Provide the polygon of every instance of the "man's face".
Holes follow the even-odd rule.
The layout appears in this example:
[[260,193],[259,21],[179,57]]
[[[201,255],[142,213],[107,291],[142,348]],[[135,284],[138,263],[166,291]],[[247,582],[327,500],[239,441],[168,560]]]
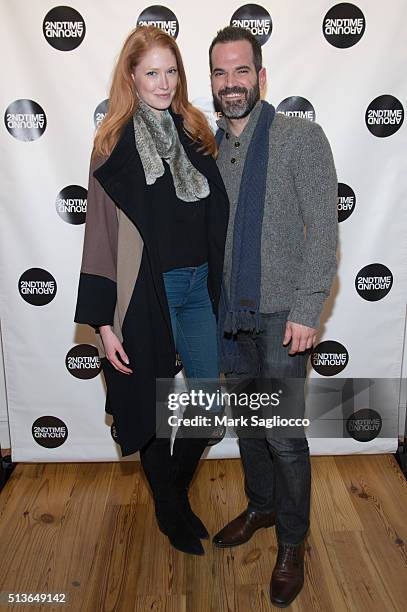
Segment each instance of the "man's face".
[[248,40],[214,44],[212,52],[212,67],[211,78],[212,90],[215,102],[225,116],[232,119],[239,119],[247,116],[260,98],[260,88],[264,87],[266,75],[263,67],[257,75],[254,64],[252,46]]

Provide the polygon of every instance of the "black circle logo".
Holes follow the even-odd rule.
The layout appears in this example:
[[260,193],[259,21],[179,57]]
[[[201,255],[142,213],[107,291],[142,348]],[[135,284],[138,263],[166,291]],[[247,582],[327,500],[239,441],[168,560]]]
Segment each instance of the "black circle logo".
[[311,121],[315,121],[316,116],[314,108],[312,104],[306,99],[300,96],[292,96],[282,100],[275,111],[290,117],[298,117],[306,119]]
[[177,17],[171,10],[164,6],[160,5],[153,5],[143,10],[137,20],[137,26],[141,26],[152,25],[161,29],[175,39],[177,38],[179,31],[179,23]]
[[99,103],[99,105],[95,108],[93,119],[94,117],[94,122],[95,128],[99,128],[100,125],[104,119],[107,113],[109,100],[107,99],[106,99]]
[[45,131],[47,124],[46,116],[44,111],[38,103],[29,99],[19,99],[11,103],[5,111],[4,120],[6,128],[10,134],[15,138],[22,141],[33,141],[41,137]]
[[381,416],[377,411],[367,408],[369,409],[361,409],[357,411],[348,418],[346,424],[346,428],[349,435],[354,439],[360,442],[367,442],[376,438],[380,433],[382,426],[382,420]]
[[269,39],[271,35],[273,26],[271,16],[265,8],[256,4],[246,4],[237,9],[232,16],[229,24],[234,27],[240,27],[249,29],[256,38],[260,45],[264,45]]
[[328,43],[338,48],[347,48],[356,44],[362,37],[365,31],[365,18],[359,7],[349,3],[341,3],[332,7],[327,13],[324,18],[322,28],[324,36]]
[[87,198],[87,190],[81,186],[75,185],[70,185],[61,190],[57,196],[55,205],[58,215],[66,222],[75,225],[79,225],[84,223],[86,218]]
[[352,188],[346,184],[342,183],[338,183],[338,197],[337,204],[338,218],[338,222],[342,222],[349,218],[353,212],[355,208],[356,203],[356,199],[355,194]]
[[56,448],[62,445],[66,440],[68,436],[68,429],[65,423],[60,419],[54,416],[46,415],[48,416],[42,416],[35,420],[32,426],[32,434],[35,441],[41,446],[48,448]]
[[95,346],[87,344],[81,344],[73,347],[67,354],[65,360],[65,364],[70,374],[77,378],[86,380],[94,378],[101,372],[101,363],[97,349]]
[[400,101],[392,95],[381,95],[374,99],[369,105],[365,114],[365,119],[367,127],[374,136],[381,137],[387,137],[392,135],[399,130],[403,123],[404,117],[404,109]]
[[52,47],[60,51],[70,51],[78,47],[82,42],[85,36],[86,28],[84,20],[78,11],[68,6],[58,6],[50,10],[46,15],[43,22],[43,33],[46,40]]
[[57,286],[55,278],[46,270],[39,268],[31,268],[24,272],[19,279],[18,286],[19,292],[22,298],[28,303],[35,306],[43,306],[51,302],[55,297],[57,290]]
[[358,273],[355,280],[355,287],[360,297],[368,301],[377,301],[382,299],[390,292],[393,282],[393,276],[391,271],[385,265],[378,263],[373,263],[362,268]]
[[328,340],[320,343],[312,350],[311,357],[311,364],[314,370],[321,375],[326,376],[333,376],[338,374],[344,370],[348,363],[349,359],[349,355],[347,350],[341,343],[334,341]]

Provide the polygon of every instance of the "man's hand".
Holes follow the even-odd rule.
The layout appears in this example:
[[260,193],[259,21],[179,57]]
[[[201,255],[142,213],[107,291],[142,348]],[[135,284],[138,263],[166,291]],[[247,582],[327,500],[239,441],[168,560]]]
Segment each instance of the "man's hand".
[[[114,333],[109,325],[100,326],[99,330],[103,343],[105,349],[106,357],[115,369],[126,375],[132,374],[132,369],[125,367],[120,360],[129,365],[129,360],[120,341]],[[119,354],[120,359],[118,357]]]
[[316,341],[316,335],[318,331],[317,329],[309,327],[288,321],[287,320],[285,333],[283,341],[283,345],[286,346],[291,342],[291,346],[289,351],[289,355],[293,355],[299,352],[303,352],[308,349],[312,348]]

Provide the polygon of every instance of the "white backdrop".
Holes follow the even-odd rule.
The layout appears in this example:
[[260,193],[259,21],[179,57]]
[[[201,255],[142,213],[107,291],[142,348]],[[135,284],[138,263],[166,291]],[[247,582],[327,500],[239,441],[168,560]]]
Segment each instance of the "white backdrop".
[[[88,165],[94,131],[94,110],[107,98],[113,63],[126,36],[148,4],[126,0],[89,2],[78,0],[68,6],[80,13],[78,18],[51,10],[59,5],[49,1],[1,0],[0,49],[5,65],[0,96],[4,119],[0,132],[3,161],[0,168],[2,212],[1,268],[2,330],[13,461],[72,461],[117,460],[120,455],[104,411],[104,387],[101,374],[87,380],[71,374],[97,373],[97,361],[86,347],[75,348],[66,367],[67,353],[77,345],[94,344],[93,331],[73,323],[84,227],[78,214],[58,214],[57,207],[85,208],[83,191],[71,186],[87,187]],[[332,341],[344,346],[349,360],[338,376],[400,378],[407,281],[406,275],[407,181],[402,154],[406,149],[406,128],[402,121],[407,88],[404,76],[407,52],[403,26],[407,19],[407,4],[402,0],[357,0],[357,6],[333,8],[333,26],[343,30],[335,44],[348,44],[350,37],[342,27],[357,27],[364,22],[366,27],[356,44],[341,49],[325,37],[322,29],[331,26],[324,18],[336,2],[326,1],[275,0],[253,10],[270,16],[272,26],[262,50],[268,73],[267,99],[277,106],[285,99],[300,96],[310,102],[331,143],[340,182],[350,186],[357,197],[350,216],[340,223],[340,261],[338,278],[324,312],[320,341]],[[208,110],[211,102],[207,49],[217,30],[230,23],[233,13],[245,5],[233,1],[194,3],[183,0],[173,0],[160,8],[154,19],[165,19],[170,8],[179,24],[178,40],[187,70],[190,99]],[[311,453],[388,452],[397,449],[397,429],[391,436],[361,443],[351,439],[310,439]],[[370,104],[383,94],[396,98],[389,124],[389,99],[372,106],[375,121],[385,123],[384,130],[394,129],[394,134],[375,136],[368,128],[364,116]],[[386,267],[392,278],[392,288],[355,291],[355,277],[387,276]],[[397,422],[398,390],[389,396],[381,416]],[[212,456],[232,456],[237,453],[235,441],[225,440],[211,450]],[[322,345],[320,352],[343,352],[340,345]],[[362,22],[342,22],[337,19],[358,17],[358,10],[362,12]],[[36,129],[31,122],[18,130],[19,121],[39,121]],[[55,47],[59,44],[79,45],[67,51]],[[313,378],[332,374],[311,371]],[[358,273],[369,264],[377,264],[362,274]],[[279,110],[294,108],[288,103]],[[46,295],[54,298],[44,305]],[[58,29],[65,32],[51,38]]]

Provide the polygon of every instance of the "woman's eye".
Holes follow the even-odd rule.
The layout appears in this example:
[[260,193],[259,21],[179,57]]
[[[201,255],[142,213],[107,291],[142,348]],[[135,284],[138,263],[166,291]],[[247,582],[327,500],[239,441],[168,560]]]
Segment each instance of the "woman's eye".
[[156,75],[156,72],[154,71],[150,71],[146,73],[147,75],[148,76],[152,76]]
[[175,74],[177,73],[177,69],[173,68],[174,69],[170,69],[168,72],[171,74]]

